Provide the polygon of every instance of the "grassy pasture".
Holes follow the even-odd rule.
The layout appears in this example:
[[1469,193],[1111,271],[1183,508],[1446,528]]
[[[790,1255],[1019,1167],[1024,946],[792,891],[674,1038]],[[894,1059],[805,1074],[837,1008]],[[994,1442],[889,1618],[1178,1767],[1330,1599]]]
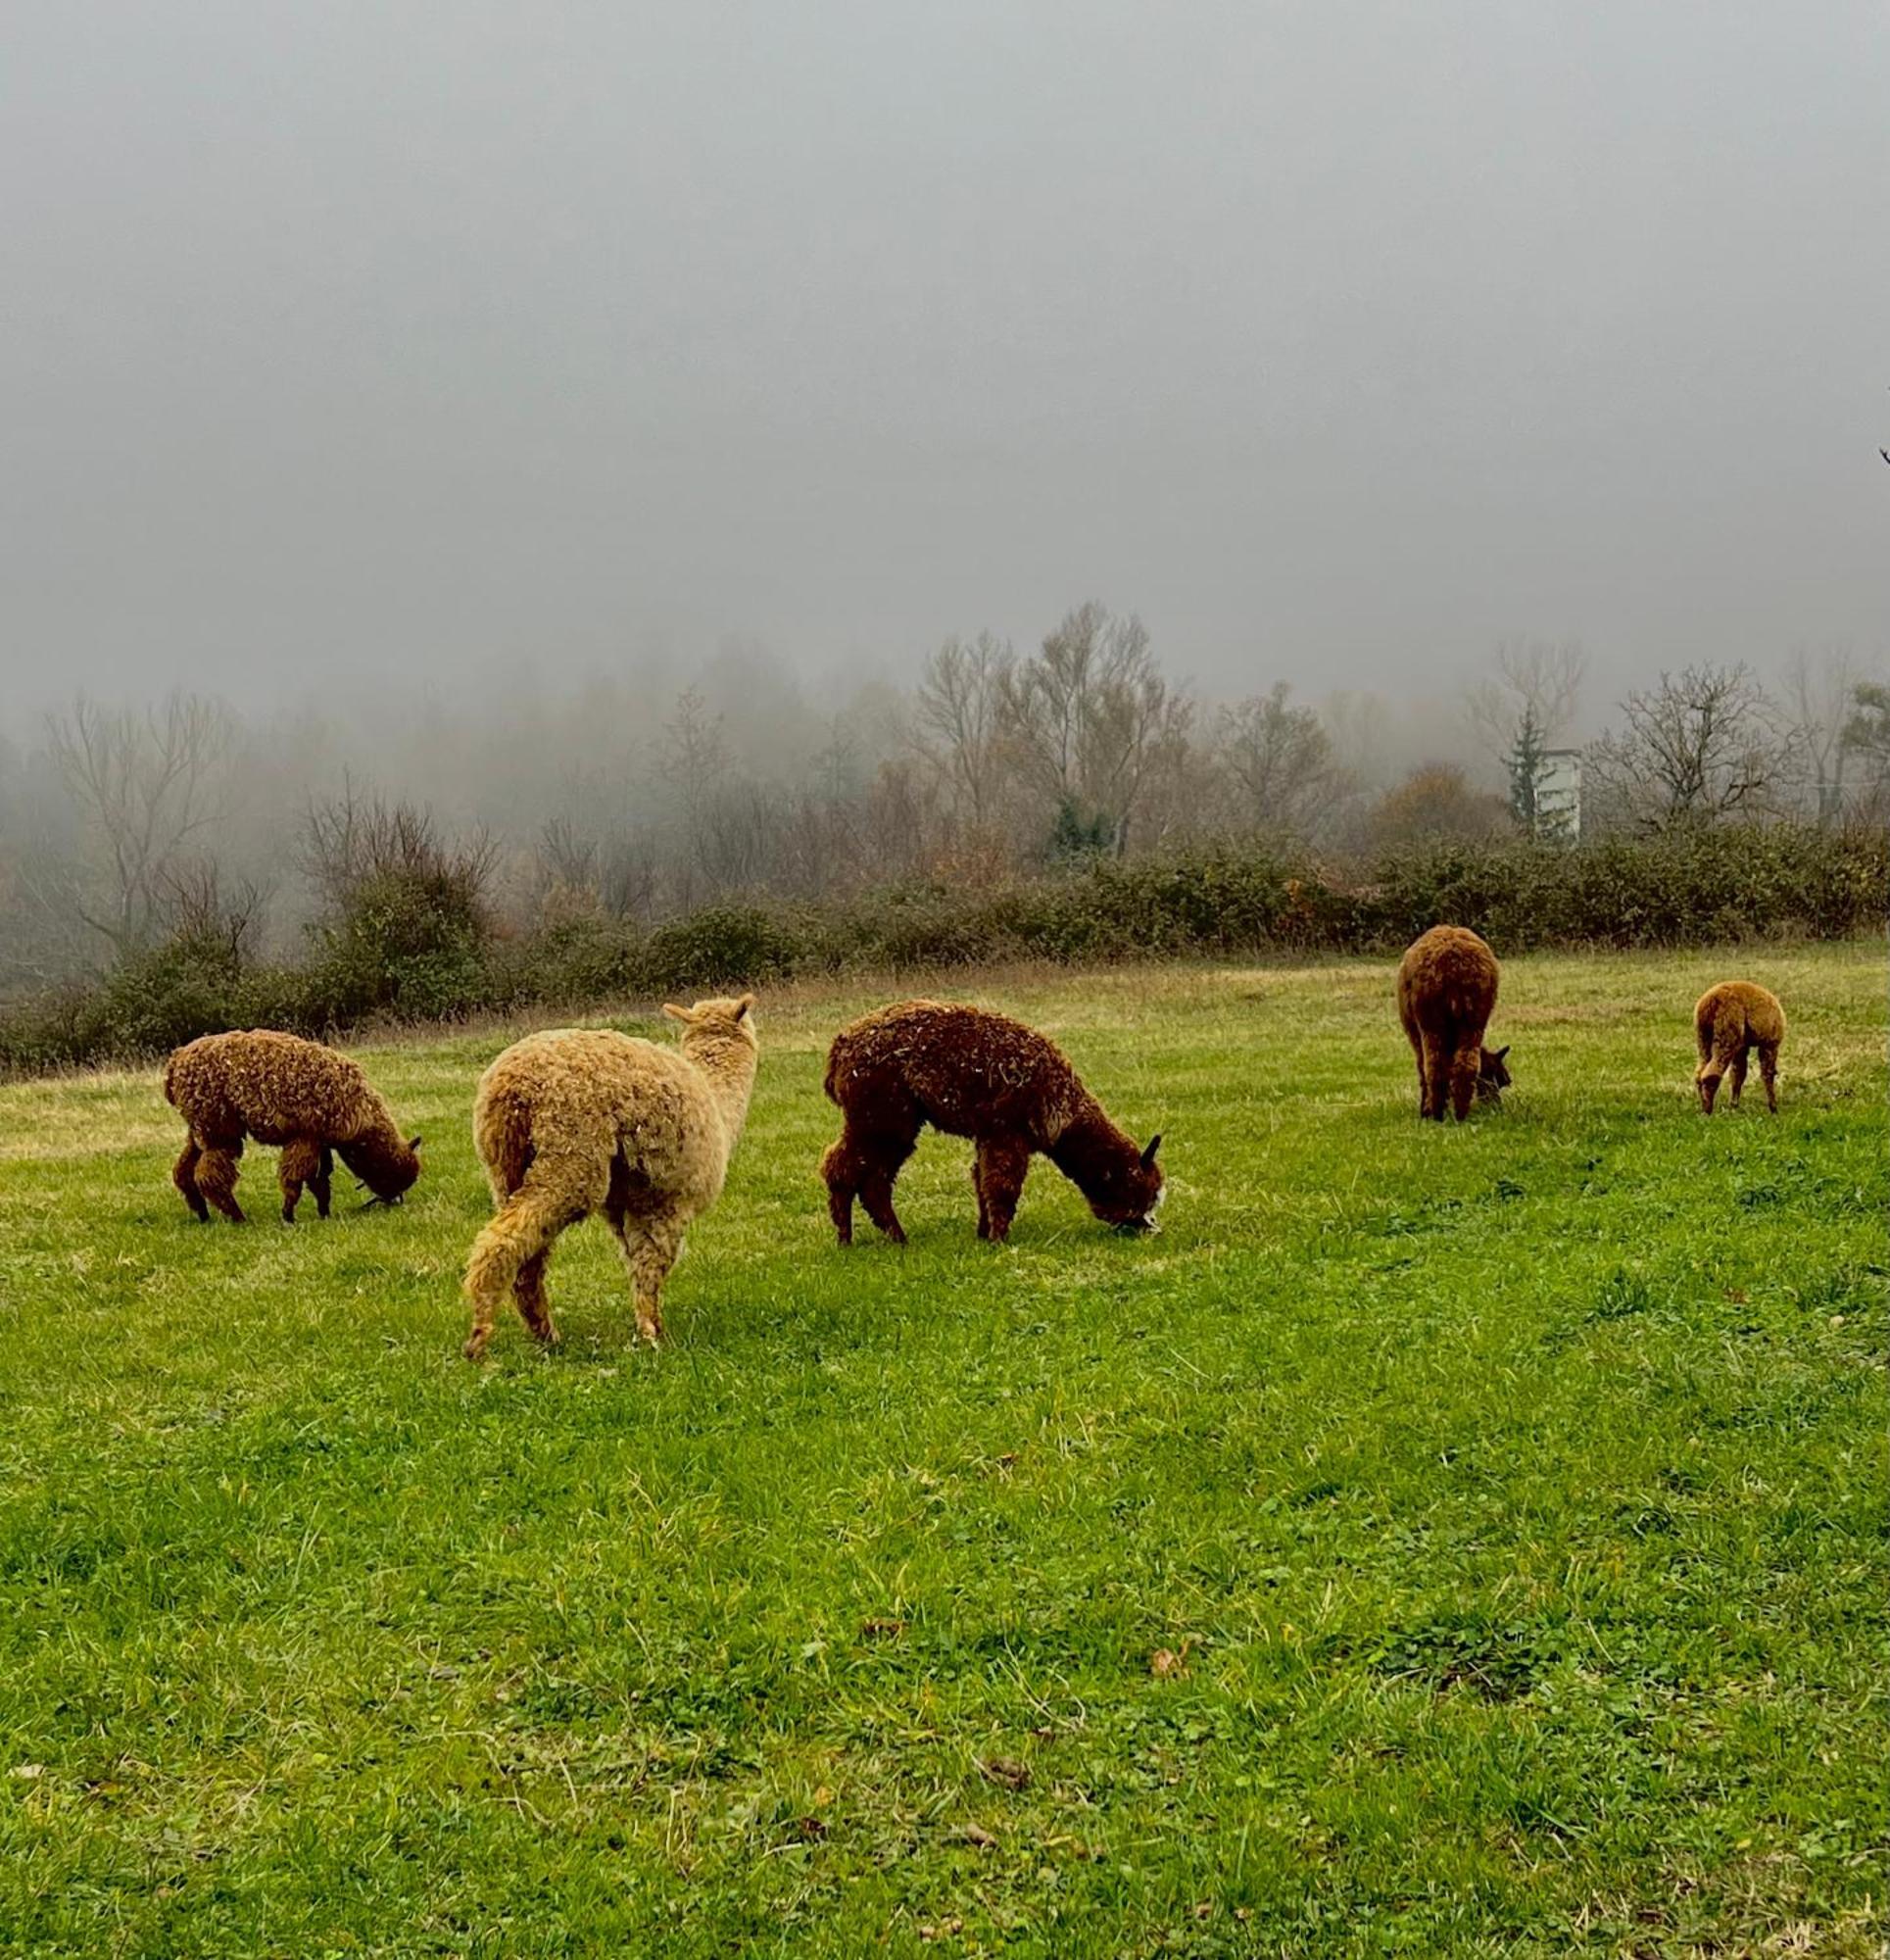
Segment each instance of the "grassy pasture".
[[[425,1038],[364,1054],[405,1125],[426,1132],[428,1173],[405,1208],[275,1224],[271,1151],[244,1159],[250,1228],[193,1226],[167,1180],[178,1129],[149,1071],[0,1087],[0,1951],[39,1954],[1113,1953],[1880,1953],[1887,1931],[1890,1731],[1883,947],[1511,960],[1494,1038],[1515,1044],[1507,1106],[1461,1129],[1422,1125],[1384,961],[1292,970],[1176,968],[953,982],[1054,1031],[1125,1125],[1166,1131],[1171,1193],[1158,1238],[1116,1239],[1040,1163],[1007,1250],[975,1244],[966,1146],[929,1137],[899,1187],[911,1247],[833,1249],[813,1166],[836,1122],[818,1087],[831,1031],[884,993],[797,991],[763,999],[761,1082],[724,1202],[697,1231],[669,1289],[664,1352],[639,1350],[613,1246],[598,1224],[566,1236],[551,1276],[565,1347],[541,1357],[511,1320],[481,1370],[460,1360],[459,1265],[488,1203],[469,1142],[470,1086],[504,1032]],[[1782,1112],[1696,1113],[1689,1006],[1704,984],[1740,971],[1787,1001]]]

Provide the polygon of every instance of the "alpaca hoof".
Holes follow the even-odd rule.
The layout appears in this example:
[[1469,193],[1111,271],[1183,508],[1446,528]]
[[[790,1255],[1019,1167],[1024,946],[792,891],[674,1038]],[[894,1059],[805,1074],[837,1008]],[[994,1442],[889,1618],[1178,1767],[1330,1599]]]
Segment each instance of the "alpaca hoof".
[[461,1349],[463,1358],[471,1362],[479,1362],[483,1357],[489,1337],[483,1334],[475,1333],[467,1339]]

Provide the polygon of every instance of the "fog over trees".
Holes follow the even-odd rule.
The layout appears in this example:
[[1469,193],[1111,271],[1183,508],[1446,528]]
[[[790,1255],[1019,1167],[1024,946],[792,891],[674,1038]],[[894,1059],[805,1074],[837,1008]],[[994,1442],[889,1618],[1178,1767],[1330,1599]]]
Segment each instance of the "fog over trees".
[[1217,840],[1290,845],[1338,863],[1413,841],[1529,834],[1535,774],[1547,750],[1576,748],[1584,759],[1586,835],[1749,819],[1835,823],[1882,815],[1889,760],[1882,679],[1843,650],[1796,651],[1773,688],[1739,664],[1692,663],[1611,700],[1590,698],[1584,651],[1572,643],[1514,641],[1493,649],[1481,677],[1448,698],[1344,693],[1302,701],[1281,680],[1236,699],[1211,700],[1167,665],[1145,621],[1092,600],[1073,606],[1031,646],[978,630],[943,641],[902,685],[891,674],[821,686],[803,681],[754,643],[728,643],[701,663],[598,676],[578,687],[383,692],[244,716],[215,698],[178,689],[150,702],[82,697],[0,743],[0,985],[14,992],[113,966],[189,919],[214,917],[267,950],[291,955],[361,856],[412,850],[403,824],[423,823],[504,920],[525,928],[563,908],[650,922],[728,897],[813,900],[913,878],[971,884]]

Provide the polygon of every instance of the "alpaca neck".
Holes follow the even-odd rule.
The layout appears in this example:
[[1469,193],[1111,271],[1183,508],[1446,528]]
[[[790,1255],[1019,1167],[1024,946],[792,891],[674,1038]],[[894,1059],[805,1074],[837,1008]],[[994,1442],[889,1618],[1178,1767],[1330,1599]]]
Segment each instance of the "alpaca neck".
[[1064,1175],[1087,1195],[1090,1195],[1110,1169],[1120,1169],[1128,1160],[1139,1161],[1139,1153],[1134,1142],[1111,1122],[1099,1104],[1090,1098],[1083,1109],[1067,1124],[1046,1154]]
[[722,1121],[726,1139],[731,1150],[740,1136],[745,1123],[755,1075],[756,1051],[752,1042],[743,1037],[692,1032],[683,1043],[683,1053],[703,1076]]

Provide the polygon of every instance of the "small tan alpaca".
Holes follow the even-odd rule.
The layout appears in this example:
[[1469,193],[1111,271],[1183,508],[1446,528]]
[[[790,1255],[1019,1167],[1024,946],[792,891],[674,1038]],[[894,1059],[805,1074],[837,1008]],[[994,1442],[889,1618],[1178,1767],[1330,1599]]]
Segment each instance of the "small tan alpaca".
[[679,1049],[604,1030],[559,1030],[527,1037],[499,1054],[478,1083],[473,1131],[498,1210],[473,1245],[463,1283],[474,1316],[463,1353],[474,1361],[483,1355],[508,1290],[532,1335],[548,1346],[557,1339],[544,1284],[554,1241],[566,1227],[601,1209],[617,1238],[632,1285],[638,1333],[654,1345],[661,1340],[660,1293],[691,1222],[716,1200],[747,1113],[758,1058],[751,995],[662,1010],[684,1025]]
[[1757,1050],[1769,1110],[1776,1114],[1776,1065],[1786,1027],[1784,1012],[1776,996],[1762,986],[1747,981],[1725,981],[1711,987],[1696,1004],[1694,1017],[1700,1061],[1695,1078],[1703,1112],[1712,1115],[1720,1078],[1730,1072],[1730,1106],[1738,1108],[1751,1052]]
[[1493,1052],[1481,1045],[1497,996],[1500,967],[1489,946],[1475,931],[1442,924],[1426,932],[1405,952],[1397,973],[1397,1001],[1401,1022],[1417,1058],[1421,1117],[1443,1121],[1446,1096],[1456,1120],[1466,1120],[1474,1099],[1496,1103],[1511,1080],[1506,1064],[1508,1047]]
[[314,1193],[319,1217],[330,1215],[332,1165],[336,1153],[379,1202],[396,1202],[418,1177],[420,1137],[403,1140],[387,1105],[352,1059],[320,1044],[273,1031],[254,1030],[205,1036],[173,1052],[164,1068],[163,1092],[189,1127],[186,1144],[173,1168],[172,1180],[198,1221],[208,1221],[210,1204],[233,1222],[247,1222],[233,1193],[245,1137],[282,1148],[278,1168],[284,1222],[292,1223],[304,1186]]

